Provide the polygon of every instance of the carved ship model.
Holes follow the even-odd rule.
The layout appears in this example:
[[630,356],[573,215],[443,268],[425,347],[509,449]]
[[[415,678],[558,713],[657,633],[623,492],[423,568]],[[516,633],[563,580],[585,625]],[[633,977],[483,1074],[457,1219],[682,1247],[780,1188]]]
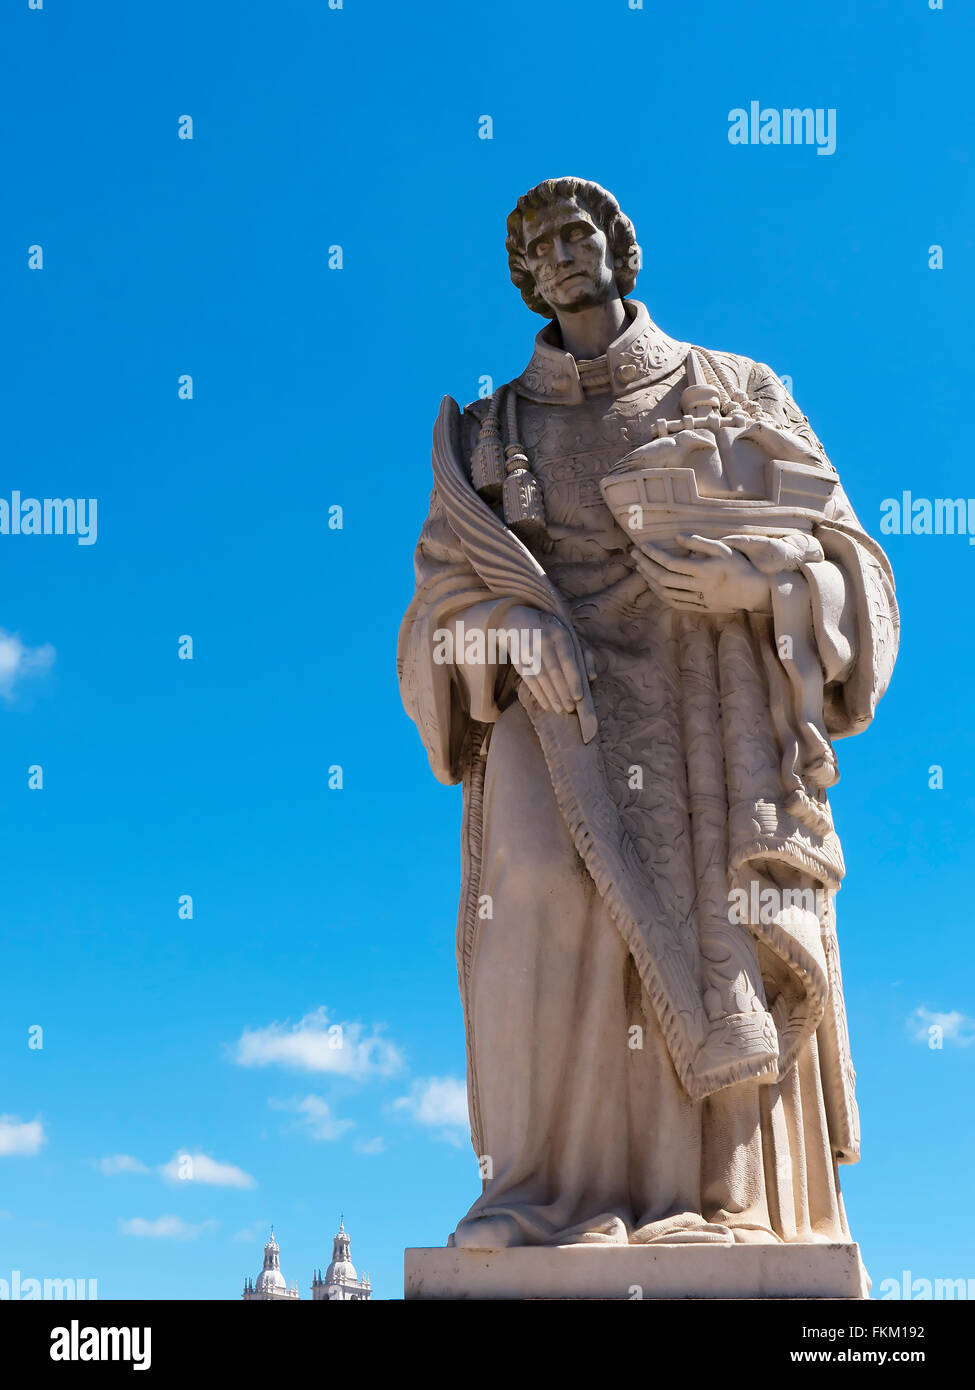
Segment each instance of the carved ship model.
[[[797,530],[809,533],[824,518],[837,478],[799,441],[737,409],[727,416],[719,413],[720,395],[704,378],[697,352],[692,348],[687,358],[688,386],[681,395],[682,419],[655,422],[656,439],[627,455],[600,483],[603,497],[621,528],[634,540],[668,544],[687,532],[718,540],[729,534],[781,535]],[[694,462],[669,463],[675,457]],[[793,456],[774,457],[771,451]]]

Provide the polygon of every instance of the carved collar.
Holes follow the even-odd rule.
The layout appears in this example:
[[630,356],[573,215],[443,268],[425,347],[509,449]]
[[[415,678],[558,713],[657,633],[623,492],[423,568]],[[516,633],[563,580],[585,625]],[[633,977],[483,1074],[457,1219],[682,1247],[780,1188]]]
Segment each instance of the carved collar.
[[[683,363],[689,345],[672,339],[653,323],[644,305],[639,301],[628,299],[623,302],[631,321],[621,334],[607,349],[605,360],[609,376],[609,388],[615,396],[621,396],[664,377]],[[536,336],[533,356],[525,370],[512,384],[520,396],[537,402],[557,404],[581,404],[585,398],[576,359],[558,344],[558,326],[553,321]]]

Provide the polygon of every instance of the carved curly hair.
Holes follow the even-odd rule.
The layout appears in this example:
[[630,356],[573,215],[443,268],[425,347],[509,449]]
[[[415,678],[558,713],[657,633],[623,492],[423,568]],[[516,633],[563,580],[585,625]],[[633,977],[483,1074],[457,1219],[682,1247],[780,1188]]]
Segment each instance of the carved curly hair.
[[515,208],[508,216],[506,244],[510,276],[530,310],[548,318],[554,318],[554,312],[536,291],[534,278],[528,268],[522,218],[542,208],[573,197],[585,208],[606,236],[614,259],[616,284],[622,296],[629,294],[635,286],[641,254],[632,222],[623,214],[615,197],[595,182],[575,177],[568,176],[543,181],[520,197]]

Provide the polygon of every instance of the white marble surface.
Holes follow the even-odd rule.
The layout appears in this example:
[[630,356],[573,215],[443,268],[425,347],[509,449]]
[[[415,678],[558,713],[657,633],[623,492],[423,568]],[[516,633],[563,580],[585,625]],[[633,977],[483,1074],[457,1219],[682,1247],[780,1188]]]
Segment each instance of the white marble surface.
[[710,1246],[700,1245],[525,1247],[481,1251],[451,1248],[416,1248],[405,1251],[405,1298],[429,1300],[616,1299],[855,1299],[868,1297],[866,1276],[856,1243]]

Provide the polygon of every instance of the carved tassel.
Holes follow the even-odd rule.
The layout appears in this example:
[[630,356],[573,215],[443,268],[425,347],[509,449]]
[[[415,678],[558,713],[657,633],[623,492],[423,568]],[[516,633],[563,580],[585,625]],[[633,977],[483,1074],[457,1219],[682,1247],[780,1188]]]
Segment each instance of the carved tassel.
[[500,392],[491,397],[488,412],[481,425],[476,443],[472,451],[471,460],[472,481],[475,489],[485,500],[492,502],[500,501],[505,474],[504,460],[499,427]]
[[538,479],[529,471],[529,460],[517,436],[517,394],[511,389],[508,397],[507,408],[508,443],[504,450],[505,477],[502,492],[505,521],[524,542],[539,540],[545,533],[545,515],[543,494]]

